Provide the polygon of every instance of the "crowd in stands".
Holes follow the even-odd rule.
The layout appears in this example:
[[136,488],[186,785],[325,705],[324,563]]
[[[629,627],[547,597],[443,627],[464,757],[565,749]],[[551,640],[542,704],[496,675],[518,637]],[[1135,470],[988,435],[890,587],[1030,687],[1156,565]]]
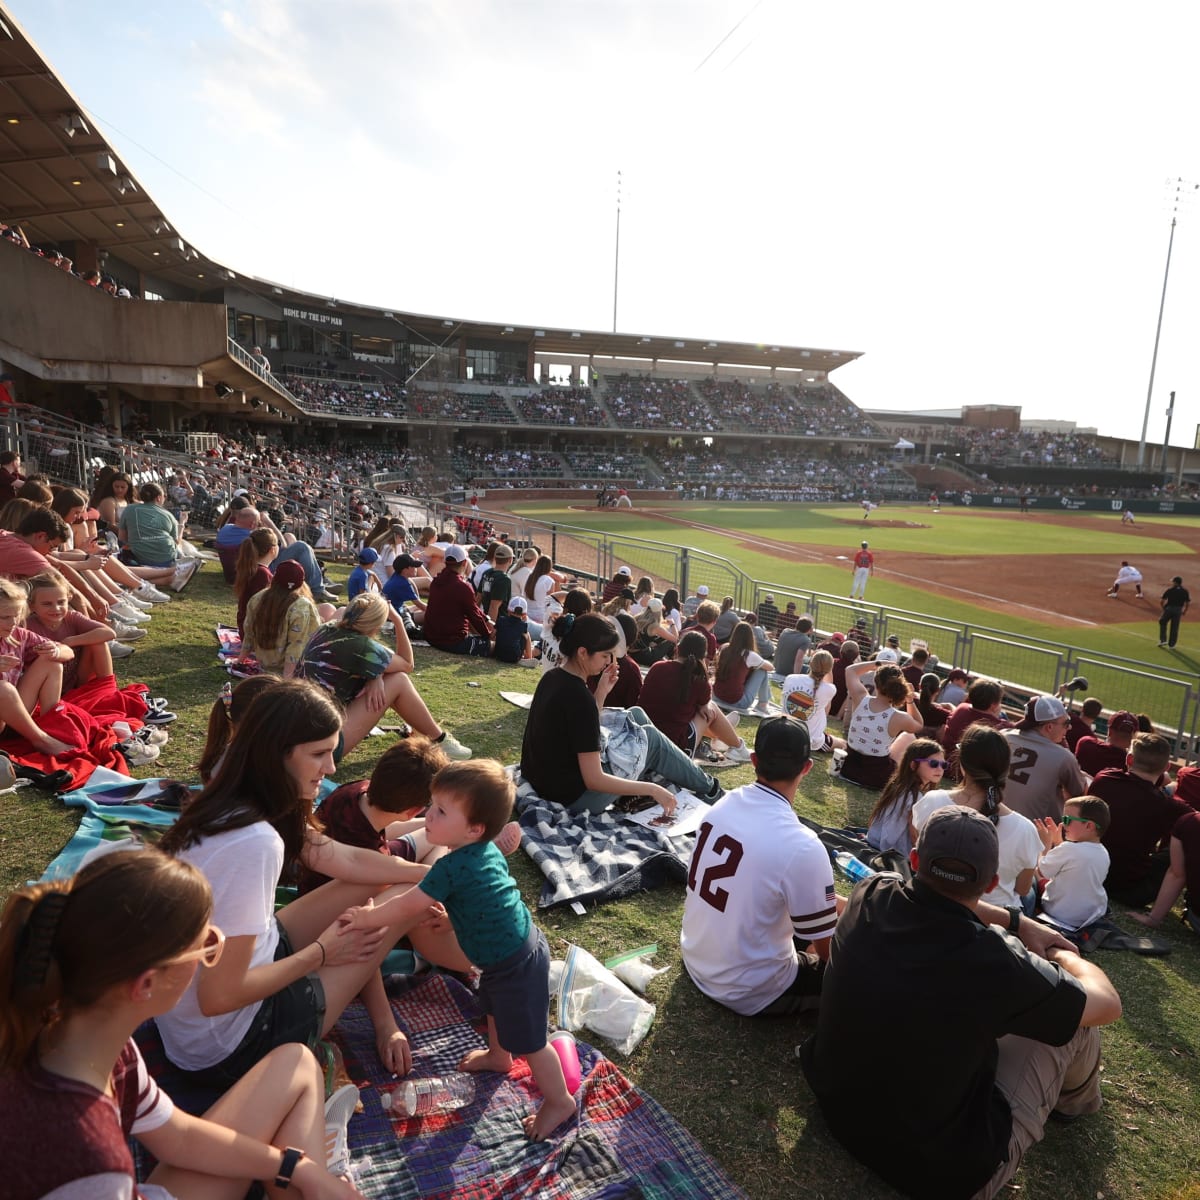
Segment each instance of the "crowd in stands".
[[73,262],[57,248],[32,246],[20,228],[0,221],[0,238],[23,248],[43,259],[52,266],[79,280],[88,286],[95,288],[114,298],[132,299],[137,297],[136,291],[110,274],[96,269],[81,271],[75,270]]
[[1026,430],[979,429],[959,426],[953,430],[950,444],[965,451],[964,457],[969,465],[1006,464],[1037,466],[1088,466],[1119,465],[1119,459],[1111,452],[1100,446],[1096,438],[1085,434]]
[[720,429],[720,423],[701,398],[696,395],[688,381],[646,377],[623,374],[605,377],[604,399],[617,426],[628,428],[685,430],[692,433],[714,432]]
[[402,420],[408,415],[408,390],[400,385],[378,382],[357,384],[339,380],[317,379],[287,374],[281,381],[305,410],[311,413]]
[[452,460],[455,476],[464,482],[482,484],[493,481],[498,481],[520,487],[535,480],[551,478],[559,479],[566,475],[563,462],[558,454],[533,446],[519,446],[496,448],[460,444],[453,449]]
[[560,453],[572,473],[581,478],[598,478],[610,481],[617,479],[630,480],[638,487],[654,486],[655,473],[651,461],[646,456],[616,449],[564,448]]
[[776,433],[797,436],[852,438],[857,437],[878,438],[884,435],[859,409],[833,388],[827,386],[805,387],[786,386],[775,382],[755,384],[734,380],[708,378],[697,383],[696,388],[718,418],[721,429]]
[[444,389],[437,392],[413,387],[409,397],[409,413],[413,420],[436,420],[468,423],[517,424],[518,420],[505,398],[495,392],[469,392]]
[[590,388],[585,387],[555,388],[543,388],[537,393],[514,395],[513,401],[523,423],[561,425],[587,427],[604,427],[610,424],[607,414]]

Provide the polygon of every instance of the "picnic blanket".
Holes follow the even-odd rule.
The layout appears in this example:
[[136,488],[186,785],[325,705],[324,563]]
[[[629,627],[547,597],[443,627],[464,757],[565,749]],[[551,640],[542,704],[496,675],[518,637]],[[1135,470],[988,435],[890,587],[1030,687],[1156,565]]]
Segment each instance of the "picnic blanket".
[[[619,1069],[592,1047],[580,1042],[582,1120],[560,1128],[548,1142],[532,1143],[525,1136],[520,1123],[541,1101],[525,1060],[518,1060],[507,1076],[487,1072],[475,1076],[475,1100],[460,1110],[410,1120],[382,1108],[381,1091],[397,1085],[378,1063],[372,1027],[362,1005],[355,1002],[334,1029],[350,1078],[360,1086],[364,1111],[350,1119],[349,1136],[357,1185],[370,1200],[489,1200],[536,1196],[540,1200],[610,1200],[652,1197],[656,1200],[734,1200],[742,1195],[684,1129],[651,1098],[635,1088]],[[400,1027],[408,1033],[414,1049],[414,1077],[452,1074],[463,1053],[486,1044],[485,1021],[473,994],[448,976],[432,975],[392,1002]]]
[[9,729],[0,737],[0,746],[15,763],[49,776],[56,776],[65,782],[61,784],[51,783],[58,791],[60,786],[77,787],[84,783],[99,765],[128,774],[128,768],[123,757],[116,748],[118,738],[109,725],[103,723],[84,709],[64,698],[50,710],[34,709],[33,718],[39,729],[71,746],[80,747],[56,756],[37,750],[32,744]]
[[631,822],[614,810],[594,815],[571,816],[563,806],[541,799],[528,784],[522,784],[517,793],[517,812],[523,835],[522,845],[546,878],[538,901],[539,910],[573,902],[613,900],[672,881],[684,882],[694,843],[694,834],[672,835]]

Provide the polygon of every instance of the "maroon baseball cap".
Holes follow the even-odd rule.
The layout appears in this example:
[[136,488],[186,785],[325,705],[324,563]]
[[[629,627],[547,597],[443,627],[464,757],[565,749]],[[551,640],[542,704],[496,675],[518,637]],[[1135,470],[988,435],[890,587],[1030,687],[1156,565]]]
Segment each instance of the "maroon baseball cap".
[[1108,726],[1109,732],[1116,732],[1120,734],[1134,734],[1138,732],[1139,728],[1137,717],[1131,711],[1121,710],[1109,717]]

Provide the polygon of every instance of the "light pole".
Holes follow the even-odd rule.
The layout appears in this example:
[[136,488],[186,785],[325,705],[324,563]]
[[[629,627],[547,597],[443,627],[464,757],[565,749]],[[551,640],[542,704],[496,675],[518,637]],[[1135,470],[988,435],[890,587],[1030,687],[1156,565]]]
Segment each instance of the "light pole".
[[614,265],[613,308],[613,333],[617,332],[618,289],[619,273],[620,218],[621,214],[621,172],[617,171],[616,209],[616,227]]
[[1169,482],[1169,472],[1167,458],[1172,421],[1175,403],[1175,392],[1171,391],[1169,405],[1166,411],[1166,431],[1164,437],[1162,460],[1163,486],[1165,490]]
[[1137,462],[1139,468],[1144,467],[1147,433],[1165,302],[1177,216],[1183,203],[1193,198],[1200,184],[1193,184],[1178,178],[1170,182],[1172,211],[1168,248],[1153,351],[1151,367]]

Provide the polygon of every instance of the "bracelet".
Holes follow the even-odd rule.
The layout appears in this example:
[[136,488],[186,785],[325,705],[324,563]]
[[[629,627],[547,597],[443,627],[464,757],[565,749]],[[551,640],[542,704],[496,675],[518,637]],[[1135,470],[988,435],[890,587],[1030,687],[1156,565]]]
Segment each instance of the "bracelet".
[[300,1160],[305,1157],[305,1151],[294,1147],[288,1147],[283,1150],[281,1163],[277,1174],[274,1180],[274,1185],[281,1190],[285,1190],[290,1187],[294,1170]]
[[321,949],[321,961],[317,969],[319,970],[326,965],[326,952],[323,943],[322,944],[318,937],[314,943]]

